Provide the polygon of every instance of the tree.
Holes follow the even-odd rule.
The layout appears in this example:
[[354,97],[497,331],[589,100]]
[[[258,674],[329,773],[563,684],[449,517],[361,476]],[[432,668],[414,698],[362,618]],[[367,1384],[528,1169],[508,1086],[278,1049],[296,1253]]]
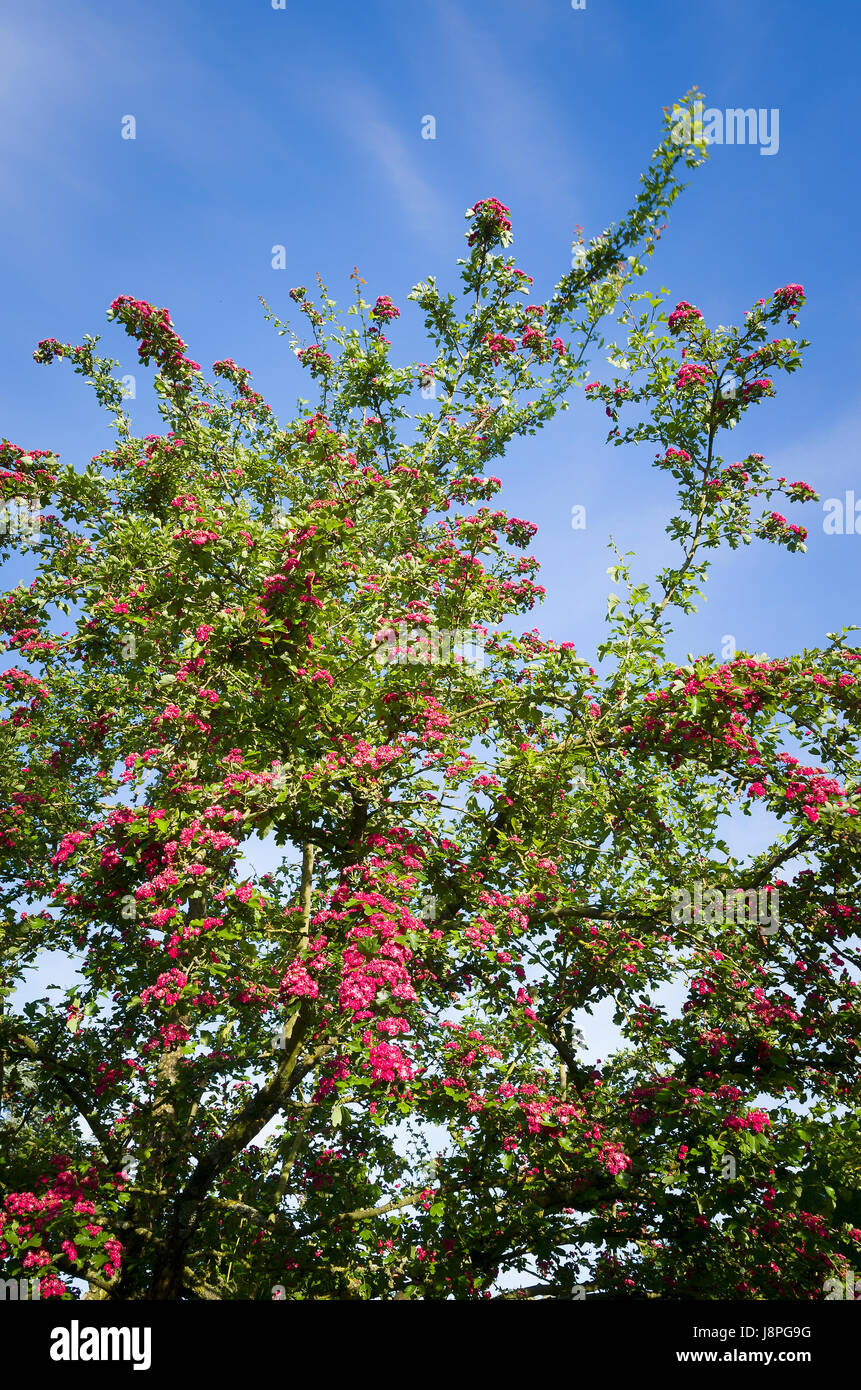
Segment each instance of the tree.
[[[3,672],[3,1122],[19,1126],[25,1078],[40,1118],[9,1162],[1,1195],[3,1275],[43,1275],[43,1296],[74,1297],[76,1277],[98,1298],[191,1299],[603,1296],[814,1298],[857,1250],[858,1005],[850,937],[857,927],[857,650],[836,634],[825,649],[777,661],[703,656],[681,669],[665,657],[672,613],[691,612],[711,550],[762,539],[803,549],[803,532],[756,499],[816,497],[809,485],[771,479],[762,455],[726,465],[718,452],[728,428],[774,389],[764,370],[795,370],[803,347],[791,334],[804,291],[789,285],[752,308],[741,328],[709,330],[699,310],[635,290],[687,168],[702,162],[702,147],[676,143],[672,114],[630,215],[578,252],[547,303],[529,304],[531,281],[512,260],[509,209],[490,197],[470,208],[462,302],[430,280],[412,290],[432,343],[431,362],[395,367],[386,333],[401,311],[384,295],[339,313],[326,291],[291,290],[310,338],[305,345],[267,308],[319,391],[285,429],[231,358],[216,362],[208,383],[163,310],[123,295],[109,309],[151,364],[165,433],[134,439],[114,367],[88,335],[81,345],[40,342],[36,360],[69,359],[111,413],[118,441],[80,472],[45,451],[2,445],[3,487],[37,513],[35,581],[5,594],[2,627],[23,665]],[[651,441],[679,489],[679,561],[646,587],[619,556],[599,671],[571,646],[500,626],[540,598],[529,523],[488,506],[501,485],[487,470],[513,437],[537,431],[580,386],[608,315],[627,333],[621,376],[585,388],[611,415],[614,443]],[[743,863],[720,840],[719,817],[759,797],[782,822],[772,850]],[[49,1000],[17,1006],[14,986],[48,945],[79,961],[80,983]],[[612,997],[625,1046],[602,1068],[582,1061],[573,1017]],[[256,835],[284,850],[275,871],[255,874],[242,854]],[[656,990],[683,976],[689,990],[677,1018],[655,1000]],[[643,418],[622,431],[622,412],[640,407]]]

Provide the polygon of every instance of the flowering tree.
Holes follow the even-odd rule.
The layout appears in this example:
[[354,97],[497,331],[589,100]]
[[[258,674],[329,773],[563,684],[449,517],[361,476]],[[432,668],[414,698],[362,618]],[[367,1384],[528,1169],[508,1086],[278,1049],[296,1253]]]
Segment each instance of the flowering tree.
[[[858,1003],[855,983],[858,651],[833,634],[826,648],[775,661],[702,657],[681,669],[664,656],[673,614],[691,612],[712,550],[762,539],[803,550],[804,532],[770,509],[775,494],[804,502],[813,489],[771,477],[762,454],[724,463],[725,432],[774,389],[769,372],[795,370],[803,347],[791,334],[804,291],[790,284],[749,310],[742,327],[709,329],[698,309],[634,291],[686,167],[701,163],[703,148],[673,143],[670,118],[630,215],[578,252],[547,303],[529,303],[531,279],[512,261],[509,210],[490,197],[470,208],[462,300],[429,281],[412,290],[431,341],[430,362],[396,367],[388,336],[401,312],[386,295],[347,310],[292,289],[309,341],[290,338],[319,395],[284,428],[232,359],[216,362],[208,383],[163,310],[122,295],[109,310],[151,364],[165,433],[134,439],[118,381],[96,344],[40,343],[36,360],[68,359],[112,415],[118,442],[79,472],[45,451],[2,444],[2,487],[37,513],[35,582],[4,594],[1,627],[21,664],[3,671],[1,838],[4,885],[0,1257],[3,1276],[41,1278],[42,1295],[139,1299],[620,1296],[813,1298],[850,1263],[858,1240]],[[542,595],[527,548],[535,527],[489,506],[501,483],[487,470],[513,437],[534,432],[581,387],[607,315],[626,330],[622,376],[585,387],[606,405],[614,443],[649,441],[678,486],[677,559],[647,587],[619,556],[605,642],[591,663],[571,646],[502,627]],[[720,817],[760,799],[779,822],[774,847],[745,863],[721,839]],[[624,1046],[604,1067],[582,1060],[574,1018],[611,998]],[[79,983],[22,1007],[14,988],[47,947],[79,963]],[[276,870],[256,874],[244,852],[256,836],[284,849]],[[687,998],[675,1017],[658,992],[682,979]]]

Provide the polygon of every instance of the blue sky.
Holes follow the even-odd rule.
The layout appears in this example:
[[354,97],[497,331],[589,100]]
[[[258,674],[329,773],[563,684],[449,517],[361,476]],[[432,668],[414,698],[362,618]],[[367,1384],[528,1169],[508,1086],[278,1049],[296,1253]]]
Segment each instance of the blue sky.
[[[626,211],[659,134],[662,108],[696,82],[711,107],[778,110],[779,148],[768,156],[756,145],[718,145],[676,205],[646,283],[698,304],[712,323],[738,321],[751,302],[787,282],[803,282],[809,295],[801,326],[812,343],[804,372],[778,381],[779,396],[747,415],[728,461],[755,448],[772,459],[775,473],[811,481],[825,500],[854,489],[861,501],[858,262],[854,232],[858,208],[856,67],[861,10],[847,0],[732,0],[697,6],[662,0],[590,0],[578,11],[566,0],[369,0],[361,3],[251,0],[125,0],[123,4],[30,0],[0,12],[0,165],[5,213],[0,229],[4,274],[0,433],[29,448],[51,448],[81,466],[111,438],[91,394],[67,367],[36,367],[30,354],[39,338],[79,342],[85,332],[103,332],[105,348],[130,373],[137,359],[130,339],[103,319],[109,302],[124,292],[168,307],[192,357],[205,367],[227,355],[244,365],[285,420],[306,383],[286,345],[263,319],[259,294],[286,318],[290,285],[312,285],[317,271],[346,306],[354,263],[367,281],[366,298],[388,293],[404,312],[389,336],[405,360],[423,357],[422,313],[405,298],[414,283],[432,273],[451,284],[463,248],[464,210],[480,197],[496,196],[512,209],[518,261],[545,294],[568,267],[575,224],[590,238]],[[548,602],[525,622],[591,656],[603,632],[610,531],[644,578],[666,561],[670,495],[643,455],[605,447],[606,418],[580,396],[539,437],[518,443],[500,468],[505,508],[535,522]],[[681,629],[673,653],[719,651],[726,633],[742,648],[775,656],[824,641],[824,633],[856,620],[861,535],[825,535],[821,505],[785,509],[812,532],[807,555],[789,555],[763,544],[717,561],[706,606]],[[131,414],[140,433],[154,426],[143,391]],[[587,530],[571,530],[572,505],[587,505]],[[15,559],[4,568],[5,589],[25,572]],[[287,270],[272,269],[272,247],[286,246]],[[121,139],[123,117],[135,116],[135,140]],[[422,120],[436,120],[436,139],[422,139]]]
[[[360,4],[257,0],[127,0],[122,4],[30,0],[0,17],[5,76],[0,102],[4,283],[0,431],[26,447],[49,447],[82,464],[109,440],[92,395],[67,368],[33,365],[32,348],[45,335],[79,342],[84,332],[105,332],[106,350],[134,370],[134,345],[103,317],[113,297],[124,292],[168,306],[196,361],[234,356],[285,416],[307,381],[261,314],[260,293],[285,315],[288,287],[322,275],[336,298],[347,303],[351,267],[358,263],[370,296],[387,292],[404,310],[393,341],[406,359],[422,356],[421,314],[405,295],[428,272],[450,281],[463,248],[464,210],[480,196],[495,195],[512,208],[518,260],[545,292],[568,267],[573,227],[582,223],[588,238],[625,211],[658,134],[662,107],[696,82],[713,108],[752,107],[779,111],[779,148],[767,156],[755,145],[718,146],[676,206],[648,282],[700,305],[713,323],[737,320],[752,301],[788,281],[804,282],[809,298],[801,326],[812,343],[804,373],[779,381],[779,398],[750,413],[732,443],[768,454],[777,472],[811,481],[826,499],[861,487],[857,447],[859,274],[853,233],[858,200],[855,79],[861,12],[846,0],[688,6],[664,0],[588,0],[581,11],[565,0],[365,0]],[[580,398],[540,436],[517,445],[501,469],[509,511],[536,521],[548,602],[527,622],[589,654],[600,639],[605,601],[608,534],[641,557],[638,572],[649,575],[665,557],[666,485],[643,456],[604,447],[605,416]],[[718,562],[708,604],[679,636],[678,652],[716,650],[730,633],[742,648],[772,655],[820,641],[825,631],[853,621],[861,535],[826,536],[821,507],[791,510],[812,532],[807,557],[761,545]],[[587,531],[571,531],[571,506],[587,505]],[[287,270],[270,267],[275,244],[286,246]],[[120,138],[126,115],[136,117],[136,139]],[[420,137],[425,115],[436,118],[436,139]],[[143,392],[134,424],[150,425]]]

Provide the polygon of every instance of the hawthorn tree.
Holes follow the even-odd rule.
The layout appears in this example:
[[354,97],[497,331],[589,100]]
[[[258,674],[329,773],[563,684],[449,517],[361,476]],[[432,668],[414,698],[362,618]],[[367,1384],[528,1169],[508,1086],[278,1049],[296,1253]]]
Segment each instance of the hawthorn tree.
[[[0,844],[3,873],[0,1273],[41,1279],[42,1296],[129,1299],[346,1299],[524,1297],[815,1298],[851,1265],[859,1237],[857,909],[857,648],[835,633],[824,648],[776,660],[704,655],[681,669],[665,655],[674,617],[692,611],[712,551],[762,539],[803,550],[804,531],[770,510],[773,496],[815,498],[809,485],[772,478],[761,454],[725,463],[726,432],[802,360],[793,332],[803,289],[788,285],[751,308],[740,327],[709,329],[699,309],[635,290],[681,182],[705,150],[676,143],[672,112],[629,216],[577,252],[547,303],[529,303],[531,281],[512,260],[509,210],[490,197],[471,208],[460,298],[427,280],[408,296],[425,314],[430,361],[396,367],[387,335],[401,312],[386,295],[339,313],[326,292],[290,291],[306,326],[304,343],[282,324],[319,394],[284,428],[231,358],[205,379],[163,310],[123,295],[109,309],[150,365],[165,433],[133,438],[115,368],[88,335],[81,345],[40,342],[36,360],[68,359],[109,411],[118,441],[79,470],[47,451],[2,444],[2,491],[41,520],[2,539],[33,554],[35,580],[4,593],[1,626],[20,663],[3,672]],[[514,437],[535,432],[582,387],[606,319],[625,332],[617,378],[585,386],[611,415],[613,443],[648,442],[678,486],[677,561],[643,585],[619,556],[605,642],[591,662],[571,645],[503,627],[542,596],[527,548],[536,528],[490,505],[501,484],[488,470]],[[772,848],[744,860],[722,840],[724,817],[760,799],[779,823]],[[584,1062],[574,1021],[611,998],[623,1045],[602,1067]],[[22,1005],[17,988],[46,949],[67,953],[79,972],[74,986]],[[262,838],[282,851],[273,872],[255,872],[246,852]],[[682,981],[686,1001],[672,1010],[660,992]]]

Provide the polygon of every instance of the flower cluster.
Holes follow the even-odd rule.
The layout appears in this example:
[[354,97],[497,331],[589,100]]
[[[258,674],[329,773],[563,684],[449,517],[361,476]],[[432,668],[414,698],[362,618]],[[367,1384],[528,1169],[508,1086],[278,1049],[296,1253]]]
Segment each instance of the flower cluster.
[[313,377],[326,376],[332,371],[333,365],[330,354],[315,344],[310,346],[297,350],[297,356],[301,363],[309,368]]
[[498,332],[491,334],[486,334],[482,340],[487,346],[493,364],[497,365],[501,357],[508,355],[516,351],[517,347],[516,341]]
[[397,1045],[384,1042],[380,1042],[369,1048],[368,1063],[373,1080],[391,1082],[397,1080],[409,1080],[413,1075],[412,1064]]
[[41,364],[51,364],[53,360],[62,358],[65,353],[65,346],[52,337],[38,342],[37,348],[33,354],[34,361]]
[[138,355],[143,365],[147,365],[154,360],[163,376],[188,385],[186,379],[191,371],[200,371],[200,364],[192,361],[184,355],[186,346],[172,326],[167,308],[157,309],[146,301],[140,301],[124,294],[115,299],[110,306],[108,317],[118,319],[130,335],[139,339]]
[[216,361],[213,365],[213,372],[218,376],[230,381],[235,387],[242,401],[248,406],[270,412],[271,407],[265,402],[260,394],[252,390],[248,385],[251,375],[248,370],[237,365],[231,358]]
[[109,1281],[118,1273],[124,1245],[91,1219],[97,1211],[93,1199],[100,1180],[97,1170],[92,1166],[82,1173],[74,1170],[68,1155],[55,1155],[49,1160],[56,1173],[38,1179],[43,1192],[8,1192],[0,1209],[0,1261],[18,1254],[22,1269],[45,1271],[40,1276],[40,1297],[65,1297],[67,1287],[57,1279],[52,1267],[75,1273],[79,1258],[76,1240],[80,1243],[80,1235],[76,1234],[83,1218],[89,1253],[88,1265],[92,1262],[93,1247],[101,1247],[108,1257],[102,1268],[102,1275]]
[[687,363],[678,370],[675,381],[675,387],[677,391],[704,386],[713,375],[712,369],[705,364]]
[[370,319],[384,323],[388,323],[396,318],[400,317],[400,310],[396,307],[388,296],[379,296],[376,301],[374,308],[370,312]]
[[188,982],[188,978],[179,968],[173,968],[158,977],[155,985],[144,988],[140,995],[141,1004],[145,1007],[152,999],[161,1003],[166,1007],[170,1007],[178,1001],[181,992]]
[[466,216],[475,220],[468,236],[468,245],[473,246],[479,239],[483,246],[488,246],[499,240],[505,246],[511,238],[507,235],[511,232],[510,209],[494,197],[479,200],[472,208],[467,210]]
[[685,301],[680,301],[668,317],[668,326],[671,332],[677,332],[685,325],[698,320],[702,320],[703,316],[699,309]]
[[788,284],[774,291],[773,299],[781,308],[794,308],[803,304],[805,297],[805,292],[803,286],[799,284]]
[[757,528],[757,534],[760,538],[787,545],[790,550],[797,549],[806,542],[808,533],[806,528],[787,521],[787,519],[777,512],[772,512],[760,519]]
[[522,335],[521,344],[525,349],[534,352],[539,361],[544,362],[548,360],[553,352],[563,357],[566,352],[565,346],[561,338],[557,337],[550,342],[541,325],[533,324],[527,327]]

